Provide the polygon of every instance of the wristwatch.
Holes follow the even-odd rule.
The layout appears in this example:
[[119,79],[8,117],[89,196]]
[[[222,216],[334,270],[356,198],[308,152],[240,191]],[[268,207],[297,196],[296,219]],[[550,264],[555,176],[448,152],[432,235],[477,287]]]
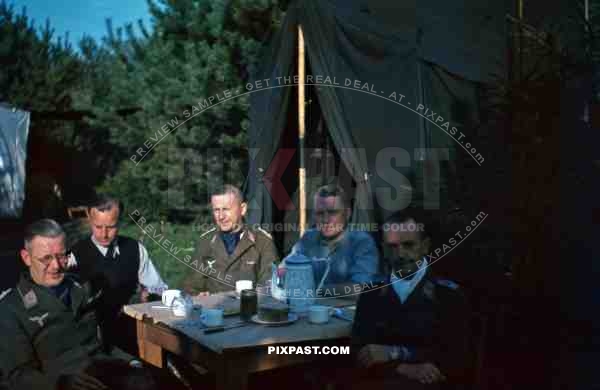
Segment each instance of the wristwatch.
[[389,358],[392,360],[399,360],[405,362],[407,362],[411,360],[413,356],[410,349],[404,346],[398,345],[394,345],[389,347],[388,352]]
[[140,361],[136,359],[133,359],[129,361],[129,366],[133,368],[141,368],[143,367],[143,363]]
[[401,351],[401,347],[397,346],[394,345],[389,348],[388,354],[390,359],[393,360],[398,360],[400,357]]

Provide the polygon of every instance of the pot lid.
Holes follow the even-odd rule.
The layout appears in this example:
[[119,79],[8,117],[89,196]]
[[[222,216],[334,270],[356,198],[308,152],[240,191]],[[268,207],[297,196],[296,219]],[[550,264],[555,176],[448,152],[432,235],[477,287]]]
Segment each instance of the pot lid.
[[285,258],[285,264],[288,265],[292,265],[309,264],[313,261],[308,257],[301,254],[291,254]]

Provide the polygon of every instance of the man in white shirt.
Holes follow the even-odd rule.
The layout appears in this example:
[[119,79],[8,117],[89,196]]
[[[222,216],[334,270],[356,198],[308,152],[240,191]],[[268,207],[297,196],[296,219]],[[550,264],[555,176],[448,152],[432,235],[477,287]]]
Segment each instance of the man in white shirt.
[[68,267],[80,274],[81,278],[90,281],[95,291],[103,290],[104,302],[98,313],[100,323],[103,329],[106,346],[120,344],[119,339],[128,344],[124,349],[128,352],[135,352],[135,334],[132,328],[133,337],[123,330],[123,326],[129,328],[133,326],[121,312],[123,306],[130,303],[147,301],[149,294],[159,295],[168,287],[158,273],[149,256],[147,249],[137,240],[119,235],[119,221],[122,205],[117,199],[106,196],[99,196],[89,209],[89,225],[92,233],[90,237],[79,241],[71,248],[72,252],[69,258]]

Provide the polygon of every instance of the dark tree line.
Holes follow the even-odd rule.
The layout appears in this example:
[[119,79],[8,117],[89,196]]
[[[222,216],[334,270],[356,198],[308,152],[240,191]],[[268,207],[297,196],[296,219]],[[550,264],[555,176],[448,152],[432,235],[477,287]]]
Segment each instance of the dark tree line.
[[[149,2],[153,25],[145,26],[140,22],[116,28],[107,20],[107,34],[101,43],[85,36],[74,49],[67,37],[56,37],[48,22],[41,28],[22,11],[18,12],[4,1],[0,5],[0,101],[32,112],[28,174],[31,193],[40,194],[39,203],[52,194],[50,188],[55,182],[65,188],[63,195],[70,204],[84,203],[91,193],[80,188],[109,190],[118,193],[130,207],[140,209],[152,219],[160,216],[186,220],[205,217],[203,207],[211,187],[225,181],[242,185],[247,168],[246,131],[248,124],[248,97],[232,99],[190,119],[163,139],[136,165],[130,159],[150,139],[156,139],[162,128],[175,118],[182,122],[187,109],[189,113],[206,98],[243,86],[257,68],[261,51],[277,27],[283,12],[276,0],[163,0]],[[42,205],[34,204],[30,208],[39,209]]]

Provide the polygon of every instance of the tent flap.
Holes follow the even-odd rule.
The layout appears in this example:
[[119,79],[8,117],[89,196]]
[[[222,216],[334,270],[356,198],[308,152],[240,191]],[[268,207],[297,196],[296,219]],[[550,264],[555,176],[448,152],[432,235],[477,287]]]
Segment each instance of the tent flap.
[[[424,118],[425,110],[429,109],[466,132],[466,126],[475,121],[477,83],[489,81],[503,72],[505,55],[505,16],[509,8],[507,2],[501,1],[491,5],[469,0],[446,2],[436,0],[399,2],[386,0],[304,0],[295,2],[289,7],[281,32],[272,44],[259,78],[269,79],[273,88],[251,94],[251,111],[250,148],[259,148],[261,152],[251,163],[248,194],[256,208],[250,211],[250,222],[273,222],[273,204],[259,170],[266,169],[280,147],[281,135],[287,129],[288,111],[296,84],[281,84],[281,78],[296,74],[297,24],[301,24],[304,34],[309,65],[307,84],[314,85],[323,118],[336,150],[355,185],[353,222],[366,223],[374,221],[374,209],[382,216],[404,207],[420,193],[440,190],[444,183],[442,170],[427,159],[451,159],[462,148],[442,129]],[[421,154],[421,150],[440,149],[434,152]],[[423,175],[425,168],[434,175]]]
[[0,196],[1,200],[0,205],[0,217],[5,218],[17,218],[21,217],[23,204],[25,196],[25,167],[27,142],[30,120],[30,113],[25,111],[11,109],[4,105],[0,105]]

